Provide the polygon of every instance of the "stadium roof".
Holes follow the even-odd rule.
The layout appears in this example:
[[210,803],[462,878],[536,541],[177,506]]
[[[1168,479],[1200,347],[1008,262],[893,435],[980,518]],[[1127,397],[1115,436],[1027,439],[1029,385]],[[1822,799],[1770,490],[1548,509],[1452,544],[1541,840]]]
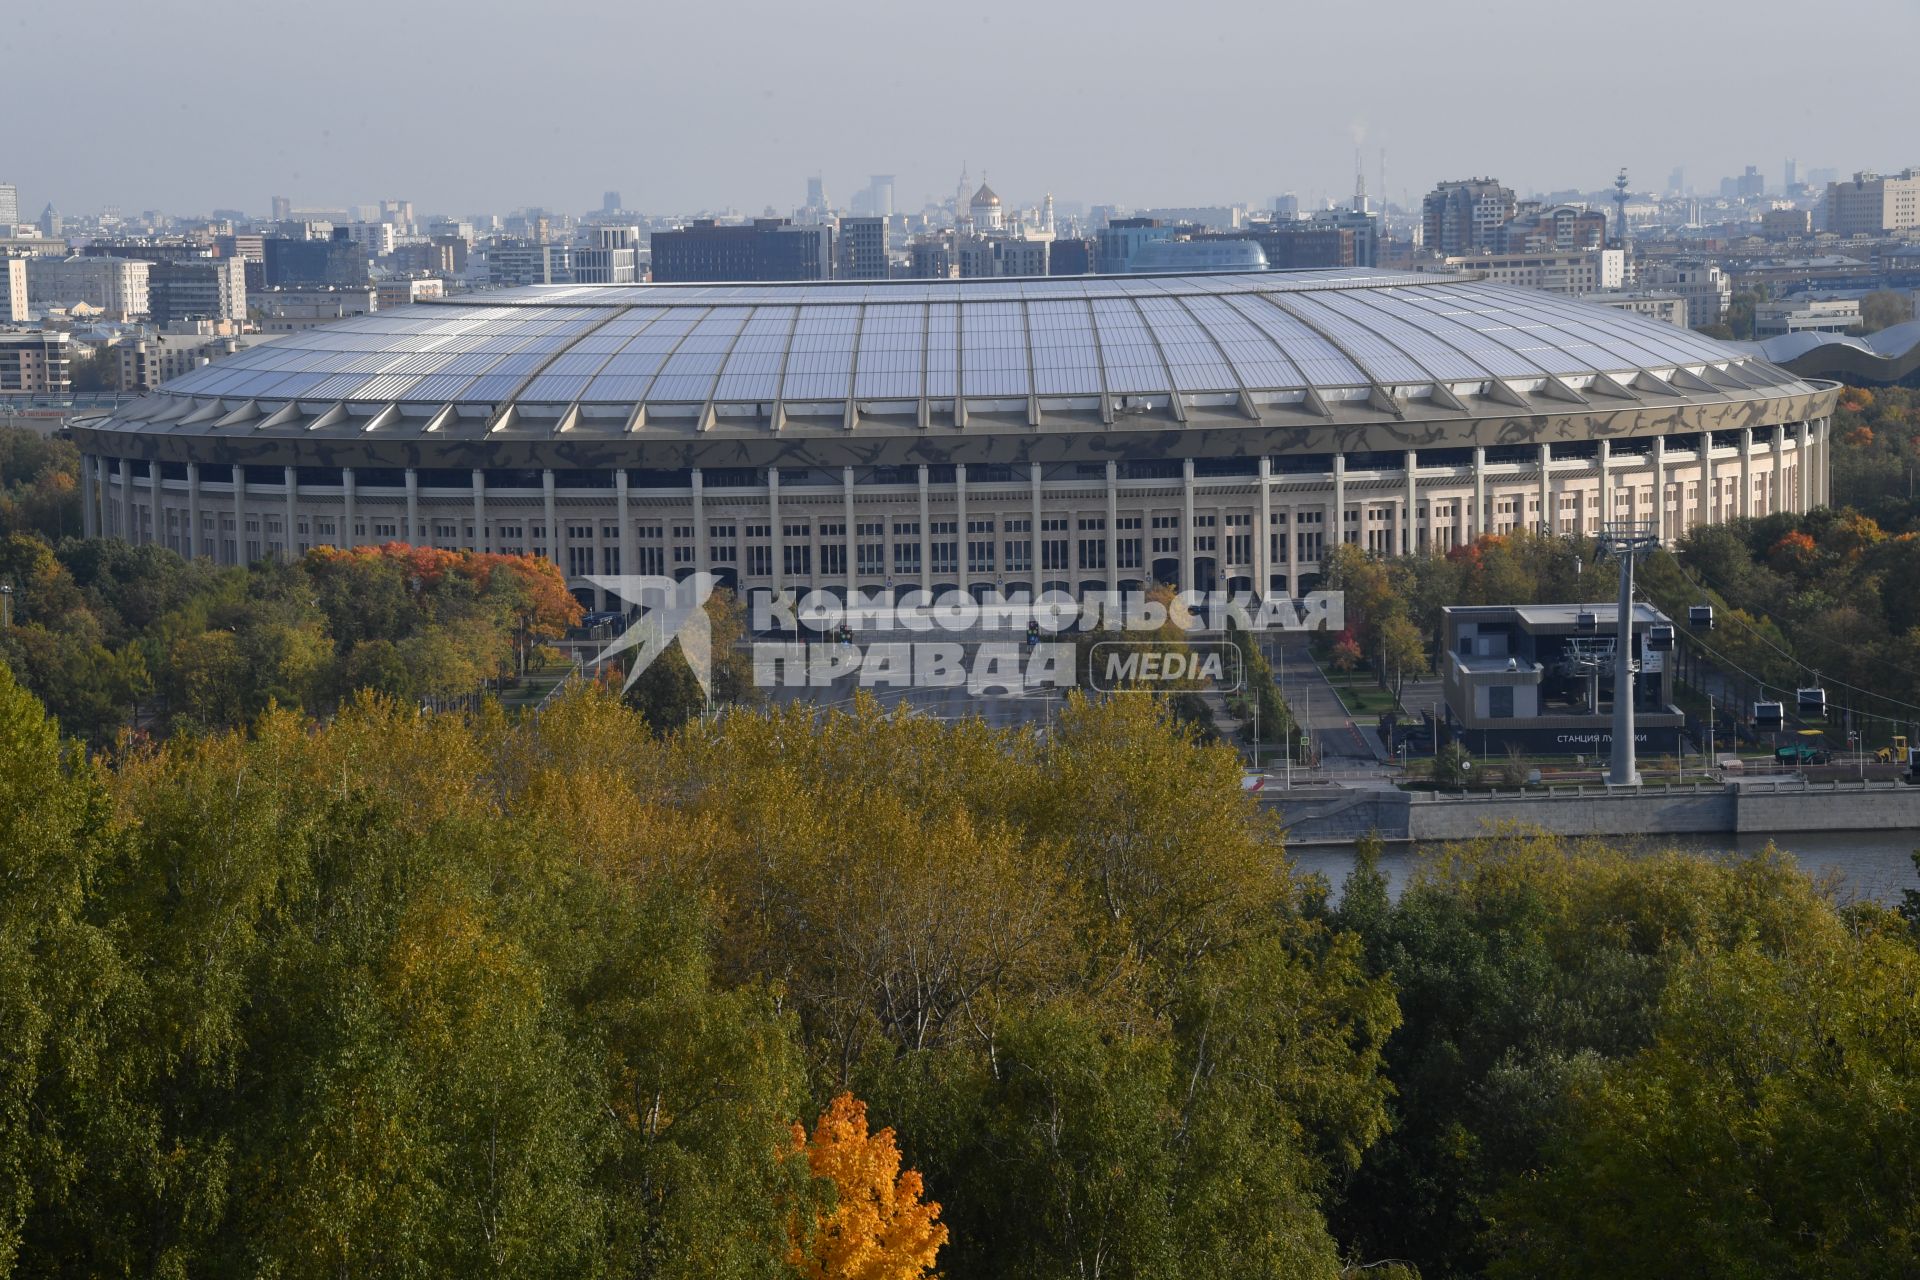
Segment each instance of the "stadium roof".
[[397,405],[411,414],[430,406],[628,407],[843,402],[1001,401],[1032,397],[1163,397],[1224,392],[1252,408],[1286,399],[1525,394],[1580,400],[1583,388],[1622,392],[1647,376],[1683,394],[1807,388],[1758,355],[1667,324],[1577,300],[1458,276],[1350,270],[1336,271],[836,283],[540,286],[417,304],[287,335],[188,373],[164,386],[169,396],[242,401]]

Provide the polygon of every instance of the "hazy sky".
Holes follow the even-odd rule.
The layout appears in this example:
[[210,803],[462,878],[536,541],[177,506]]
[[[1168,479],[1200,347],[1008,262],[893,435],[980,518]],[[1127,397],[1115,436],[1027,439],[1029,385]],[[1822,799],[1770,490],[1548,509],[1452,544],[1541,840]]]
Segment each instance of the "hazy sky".
[[1845,169],[1920,164],[1920,83],[1902,62],[1920,34],[1917,0],[1858,0],[1815,10],[1797,0],[1609,0],[1571,7],[1528,0],[1314,2],[1223,0],[890,4],[874,0],[679,0],[656,3],[204,0],[156,4],[8,1],[0,9],[8,129],[0,146],[0,179],[19,185],[23,207],[265,211],[273,193],[316,208],[411,197],[420,213],[597,208],[607,187],[649,213],[797,205],[816,171],[842,204],[872,171],[896,173],[899,209],[952,193],[963,161],[1012,201],[1057,197],[1137,206],[1265,202],[1275,193],[1350,194],[1357,140],[1372,190],[1384,145],[1390,195],[1419,194],[1438,179],[1491,173],[1522,190],[1604,186],[1624,163],[1638,186],[1658,188],[1677,164],[1700,190],[1751,162],[1777,184],[1784,159]]

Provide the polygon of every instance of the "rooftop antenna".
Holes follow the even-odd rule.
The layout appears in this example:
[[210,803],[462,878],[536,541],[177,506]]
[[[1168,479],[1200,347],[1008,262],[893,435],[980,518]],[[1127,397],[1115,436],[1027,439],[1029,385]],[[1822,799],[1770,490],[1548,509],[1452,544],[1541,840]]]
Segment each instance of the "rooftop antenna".
[[1357,212],[1364,212],[1367,207],[1367,201],[1361,147],[1355,146],[1355,191],[1352,208]]

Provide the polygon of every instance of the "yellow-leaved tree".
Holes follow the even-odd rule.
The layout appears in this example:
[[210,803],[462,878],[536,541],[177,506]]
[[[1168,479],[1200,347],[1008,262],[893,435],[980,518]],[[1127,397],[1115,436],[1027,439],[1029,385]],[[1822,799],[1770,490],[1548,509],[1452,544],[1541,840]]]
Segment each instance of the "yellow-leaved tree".
[[949,1229],[938,1221],[940,1205],[924,1199],[922,1176],[915,1170],[900,1171],[901,1157],[890,1128],[869,1135],[865,1103],[844,1092],[829,1104],[809,1138],[803,1125],[794,1124],[795,1145],[805,1153],[813,1177],[833,1183],[833,1203],[819,1212],[809,1235],[797,1229],[789,1261],[811,1280],[916,1280],[929,1274]]

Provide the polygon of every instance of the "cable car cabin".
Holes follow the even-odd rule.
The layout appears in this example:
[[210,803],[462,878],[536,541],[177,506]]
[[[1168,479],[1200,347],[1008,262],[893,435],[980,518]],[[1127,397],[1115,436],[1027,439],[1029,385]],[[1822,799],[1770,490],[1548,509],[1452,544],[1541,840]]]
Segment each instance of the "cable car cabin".
[[1675,628],[1670,625],[1652,625],[1647,632],[1647,649],[1653,652],[1663,652],[1673,650],[1675,642]]
[[1799,688],[1797,692],[1797,703],[1799,714],[1803,717],[1825,717],[1827,709],[1827,700],[1824,688]]
[[1758,702],[1753,705],[1753,720],[1756,728],[1764,730],[1776,730],[1782,727],[1784,722],[1783,704],[1779,702]]
[[1593,633],[1597,630],[1598,622],[1597,615],[1591,610],[1582,609],[1576,615],[1576,631],[1583,634]]
[[1689,607],[1689,623],[1695,630],[1712,630],[1714,626],[1714,610],[1710,604],[1700,604]]

